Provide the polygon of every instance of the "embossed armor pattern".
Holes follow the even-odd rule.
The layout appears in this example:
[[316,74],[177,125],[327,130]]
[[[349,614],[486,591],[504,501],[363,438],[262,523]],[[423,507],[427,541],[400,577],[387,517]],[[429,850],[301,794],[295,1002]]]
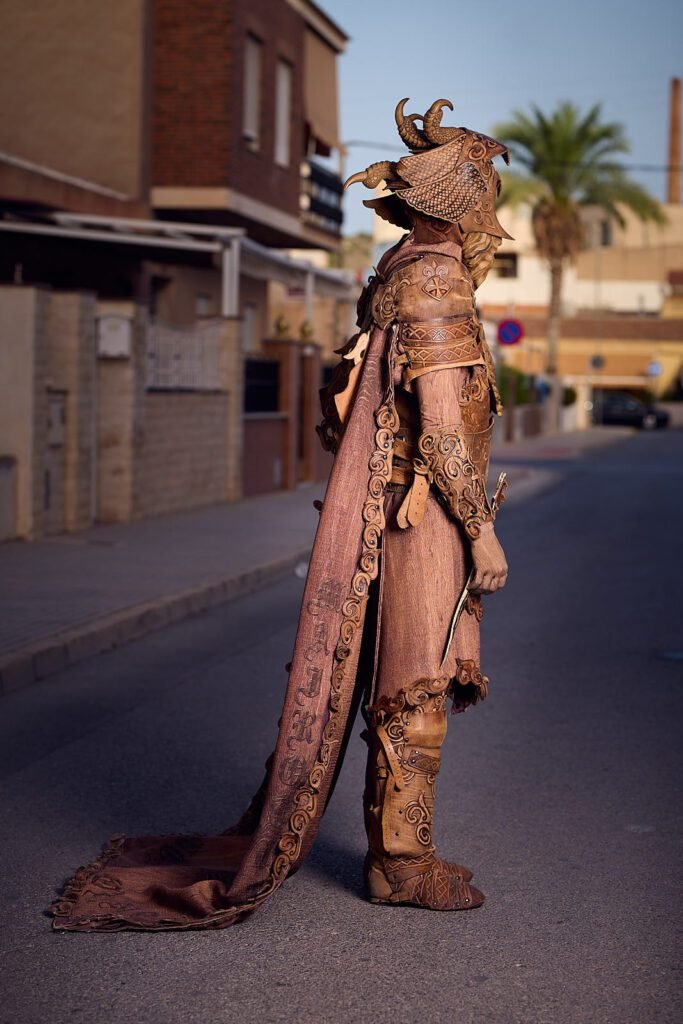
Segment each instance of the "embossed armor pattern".
[[368,709],[370,728],[363,734],[369,748],[364,807],[369,849],[365,871],[370,898],[375,902],[402,903],[443,910],[469,909],[483,903],[483,895],[468,883],[473,875],[467,867],[441,860],[436,854],[432,834],[436,777],[440,769],[441,749],[447,730],[446,698],[457,680],[425,679],[418,682],[397,701],[393,710],[383,705]]
[[472,281],[467,271],[459,260],[446,255],[440,256],[418,255],[411,263],[396,270],[386,282],[378,282],[372,302],[373,317],[380,326],[386,326],[394,320],[400,323],[423,322],[439,318],[476,316]]
[[461,430],[446,427],[442,430],[424,432],[418,440],[419,457],[415,461],[415,472],[424,474],[438,489],[450,513],[461,522],[467,536],[472,540],[480,537],[482,525],[493,520],[483,480],[478,471]]
[[477,330],[477,322],[471,317],[457,319],[451,323],[445,322],[403,323],[399,329],[399,339],[407,361],[401,379],[404,386],[409,386],[412,380],[426,372],[458,366],[481,364],[485,363]]

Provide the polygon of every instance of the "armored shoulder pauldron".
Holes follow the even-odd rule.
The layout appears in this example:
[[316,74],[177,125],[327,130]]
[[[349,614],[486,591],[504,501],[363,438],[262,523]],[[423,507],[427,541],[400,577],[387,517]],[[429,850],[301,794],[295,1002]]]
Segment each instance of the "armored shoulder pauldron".
[[472,281],[460,258],[460,246],[450,245],[445,252],[406,244],[391,256],[373,283],[369,302],[372,318],[380,327],[398,324],[399,362],[403,363],[402,385],[409,390],[415,378],[425,373],[450,367],[484,365],[490,369],[487,347],[476,311]]
[[460,260],[449,255],[428,252],[417,256],[406,263],[397,262],[377,285],[373,294],[372,309],[374,321],[383,327],[394,321],[401,323],[421,323],[457,317],[475,317],[472,281]]

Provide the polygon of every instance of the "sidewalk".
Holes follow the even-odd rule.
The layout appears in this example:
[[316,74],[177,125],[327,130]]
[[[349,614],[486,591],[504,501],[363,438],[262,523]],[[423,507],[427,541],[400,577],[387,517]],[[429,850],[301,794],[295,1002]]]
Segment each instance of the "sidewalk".
[[[0,546],[0,693],[8,693],[54,673],[75,662],[242,595],[293,570],[308,557],[318,518],[312,502],[324,495],[323,483],[284,492],[121,525],[99,526],[77,534],[63,535],[34,543],[12,542]],[[624,437],[624,431],[599,430],[496,446],[490,478],[494,482],[501,467],[508,470],[511,504],[553,484],[561,475],[556,468],[544,469],[528,463],[578,458],[588,448]]]

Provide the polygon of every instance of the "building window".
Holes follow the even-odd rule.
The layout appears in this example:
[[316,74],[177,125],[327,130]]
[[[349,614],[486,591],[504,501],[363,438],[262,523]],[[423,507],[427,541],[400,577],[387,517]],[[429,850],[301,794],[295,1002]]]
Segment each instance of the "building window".
[[276,73],[275,120],[275,163],[286,168],[290,163],[291,98],[292,94],[292,67],[286,62],[278,59]]
[[518,255],[515,253],[507,253],[502,253],[496,254],[493,266],[494,276],[502,278],[518,278]]
[[600,224],[600,245],[603,247],[610,247],[613,243],[613,230],[611,221],[607,219],[603,219]]
[[244,95],[243,118],[243,136],[251,149],[258,149],[260,144],[260,124],[263,48],[262,44],[255,36],[247,35],[244,56]]

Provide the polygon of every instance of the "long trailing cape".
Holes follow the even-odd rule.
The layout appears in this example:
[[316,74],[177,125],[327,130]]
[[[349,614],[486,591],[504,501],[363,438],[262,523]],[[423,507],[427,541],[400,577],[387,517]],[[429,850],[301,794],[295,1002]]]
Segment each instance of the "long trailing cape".
[[377,574],[384,515],[384,492],[391,473],[393,436],[398,426],[393,401],[390,329],[373,328],[360,370],[354,401],[328,483],[310,562],[276,748],[269,761],[266,779],[239,824],[217,836],[151,836],[136,838],[114,837],[101,857],[78,871],[52,909],[55,929],[76,931],[201,929],[222,928],[234,924],[258,908],[303,860],[310,849],[330,795],[346,739],[351,709],[358,697],[357,670],[370,583]]

